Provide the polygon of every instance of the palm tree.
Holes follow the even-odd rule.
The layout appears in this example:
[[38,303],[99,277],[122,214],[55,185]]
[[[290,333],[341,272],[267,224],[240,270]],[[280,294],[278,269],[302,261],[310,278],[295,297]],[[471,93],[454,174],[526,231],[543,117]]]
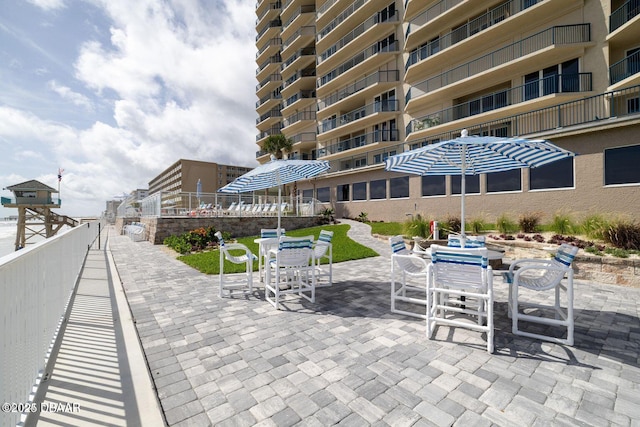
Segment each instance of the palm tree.
[[277,134],[269,135],[265,141],[263,145],[263,149],[267,152],[274,155],[277,159],[281,159],[283,155],[283,152],[291,152],[293,144],[293,140],[291,138],[287,138],[283,133]]

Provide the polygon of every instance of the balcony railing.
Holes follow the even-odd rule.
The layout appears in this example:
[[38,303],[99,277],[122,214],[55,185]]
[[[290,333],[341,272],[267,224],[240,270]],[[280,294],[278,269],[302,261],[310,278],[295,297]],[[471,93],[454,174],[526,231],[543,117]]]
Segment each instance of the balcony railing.
[[380,11],[370,17],[363,23],[359,25],[336,43],[319,55],[317,59],[317,63],[320,64],[331,56],[336,53],[346,45],[375,25],[384,22],[398,22],[398,17],[394,10],[393,16],[389,16],[383,15]]
[[260,67],[256,70],[256,74],[258,74],[268,66],[272,64],[276,64],[281,63],[282,59],[280,53],[277,54],[269,58],[259,66]]
[[452,84],[456,82],[525,56],[553,45],[561,45],[586,42],[590,41],[590,24],[580,24],[576,25],[555,26],[497,50],[470,62],[466,63],[423,81],[410,88],[406,97],[406,102],[414,98]]
[[283,44],[282,49],[284,50],[299,37],[306,35],[309,36],[313,36],[315,33],[315,26],[304,26],[299,29],[287,39],[285,41]]
[[316,94],[315,90],[303,90],[293,95],[285,100],[284,105],[286,107],[290,106],[292,104],[301,99],[308,99],[315,98]]
[[316,20],[323,14],[339,0],[327,0],[322,6],[317,9],[316,14]]
[[612,65],[609,69],[610,86],[611,85],[615,84],[631,76],[640,72],[640,51],[636,51],[636,52],[626,57],[622,60]]
[[524,84],[520,86],[491,93],[454,106],[410,121],[406,129],[407,134],[442,124],[516,104],[532,100],[539,97],[557,93],[578,92],[588,92],[592,90],[592,73],[580,73],[578,74],[568,74],[551,76]]
[[270,100],[275,100],[283,98],[280,92],[280,89],[278,89],[260,99],[256,102],[256,108],[260,107],[263,104],[269,101]]
[[383,142],[398,141],[399,137],[398,130],[395,129],[391,130],[380,130],[358,136],[332,144],[320,150],[321,156],[326,156],[342,152],[348,150],[376,143]]
[[258,118],[256,120],[256,124],[258,124],[270,118],[275,117],[282,117],[281,111],[280,108],[275,108],[262,115]]
[[377,71],[356,82],[345,87],[335,92],[319,101],[318,106],[319,110],[326,108],[345,98],[370,86],[384,82],[399,82],[399,70],[388,70],[386,71]]
[[609,18],[610,23],[609,28],[610,33],[621,27],[640,13],[640,0],[629,0],[611,14]]
[[302,142],[311,142],[316,141],[316,133],[314,132],[304,132],[291,136],[291,139],[293,143],[294,144]]
[[267,49],[272,46],[281,46],[282,44],[282,39],[279,37],[275,37],[271,39],[266,43],[262,47],[256,54],[256,58],[257,58]]
[[268,7],[257,17],[256,22],[256,26],[264,16],[268,13],[273,10],[277,10],[281,8],[281,2],[275,2],[273,3],[269,3]]
[[256,137],[256,141],[258,141],[271,135],[273,135],[281,133],[281,129],[282,129],[281,123],[277,123],[279,124],[272,126],[272,128],[265,131],[259,133]]
[[310,120],[315,121],[316,119],[316,111],[300,111],[287,117],[283,122],[284,127],[289,126],[300,121],[306,120]]
[[399,52],[399,44],[396,40],[390,43],[383,45],[379,42],[371,46],[348,60],[335,69],[326,74],[319,79],[317,83],[317,87],[321,87],[342,74],[371,57],[379,53],[388,52]]
[[[429,7],[426,11],[422,13],[412,20],[411,20],[407,29],[406,36],[416,27],[420,27],[424,25],[428,22],[432,20],[441,15],[453,7],[457,5],[464,0],[442,0]],[[407,4],[409,0],[405,0],[405,11],[407,7]]]
[[366,3],[367,0],[356,0],[345,9],[338,16],[322,29],[317,35],[317,41],[319,41],[323,38],[336,27]]
[[311,68],[299,71],[285,81],[283,88],[285,88],[292,84],[297,80],[304,77],[314,77],[316,76],[316,72],[315,68]]
[[268,30],[271,28],[277,27],[281,27],[282,23],[280,19],[279,18],[271,21],[260,30],[256,36],[255,40],[258,41],[263,34]]
[[285,69],[290,65],[297,59],[303,56],[315,56],[316,51],[315,50],[315,46],[310,46],[299,50],[296,52],[284,62],[281,66],[281,70]]
[[275,73],[273,74],[272,74],[256,85],[256,92],[269,83],[273,82],[282,81],[282,77],[280,73]]
[[[514,115],[465,127],[472,134],[499,134],[506,137],[524,136],[549,131],[553,131],[563,127],[575,126],[605,121],[609,119],[630,116],[640,117],[640,85],[605,93],[521,114]],[[397,144],[390,145],[380,149],[331,161],[331,173],[360,168],[380,164],[389,156],[409,150],[418,146],[454,138],[459,136],[463,128],[460,128]],[[327,155],[326,149],[319,149],[318,157]]]
[[[485,14],[454,30],[432,41],[426,45],[411,51],[405,66],[405,70],[415,64],[472,36],[510,17],[520,13],[524,10],[534,5],[533,1],[524,3],[520,0],[512,0],[490,10]],[[410,33],[412,23],[407,29],[407,35]]]
[[315,4],[310,4],[312,5],[303,5],[299,7],[287,21],[283,26],[283,30],[287,28],[294,20],[302,14],[307,13],[314,13],[315,11]]
[[320,133],[327,132],[336,128],[379,112],[392,112],[399,111],[399,100],[387,100],[372,103],[351,111],[342,115],[338,118],[333,118],[324,120],[320,123],[319,130]]

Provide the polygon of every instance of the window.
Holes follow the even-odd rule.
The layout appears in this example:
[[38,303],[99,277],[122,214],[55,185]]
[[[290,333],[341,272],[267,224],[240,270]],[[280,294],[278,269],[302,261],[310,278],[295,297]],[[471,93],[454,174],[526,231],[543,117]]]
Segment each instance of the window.
[[628,184],[635,184],[640,183],[640,170],[637,165],[640,161],[640,145],[621,147],[604,150],[604,173],[605,185]]
[[349,201],[349,187],[348,183],[343,185],[338,185],[337,188],[337,201],[342,202]]
[[444,175],[438,176],[429,176],[425,175],[421,177],[422,179],[421,185],[422,189],[422,196],[440,196],[446,194],[446,183]]
[[[479,175],[467,175],[465,179],[465,194],[479,194],[480,192]],[[451,176],[451,181],[452,189],[451,194],[461,194],[461,175]]]
[[563,188],[570,188],[574,186],[574,181],[573,158],[567,158],[562,160],[557,161],[535,168],[530,168],[530,189],[533,190]]
[[409,176],[404,177],[390,178],[390,198],[405,198],[409,197]]
[[321,202],[330,202],[330,192],[329,187],[323,187],[317,189],[317,199]]
[[636,113],[640,112],[640,98],[632,98],[627,100],[627,113],[629,114]]
[[521,191],[521,169],[517,169],[503,172],[490,173],[486,175],[487,183],[487,193],[495,192]]
[[308,201],[312,199],[313,197],[313,189],[309,189],[307,190],[303,190],[302,193],[303,199],[304,201]]
[[386,199],[386,180],[376,180],[370,182],[370,199]]
[[353,186],[353,196],[352,200],[366,200],[366,182],[360,182],[358,183],[354,183]]

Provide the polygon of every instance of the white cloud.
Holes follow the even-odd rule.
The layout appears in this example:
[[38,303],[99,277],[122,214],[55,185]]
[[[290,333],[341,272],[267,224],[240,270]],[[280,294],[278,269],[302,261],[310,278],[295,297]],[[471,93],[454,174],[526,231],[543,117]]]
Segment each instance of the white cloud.
[[[9,153],[10,159],[0,160],[0,166],[40,152],[45,160],[36,173],[24,171],[25,179],[40,179],[48,185],[57,186],[56,172],[59,166],[66,170],[61,183],[62,213],[74,215],[98,214],[113,196],[139,188],[147,188],[149,180],[180,158],[255,166],[255,91],[254,0],[201,1],[191,0],[86,0],[101,10],[111,23],[111,28],[99,28],[110,35],[109,43],[89,39],[82,43],[74,65],[75,82],[70,82],[52,73],[47,86],[65,100],[86,109],[107,107],[112,109],[113,125],[100,121],[82,129],[71,123],[60,123],[21,109],[0,106],[0,139],[21,148]],[[50,10],[64,6],[63,1],[32,1],[40,7]],[[66,11],[78,4],[68,4]]]
[[93,111],[94,109],[91,100],[87,97],[79,93],[73,91],[68,87],[59,84],[54,80],[50,80],[48,83],[48,87],[62,98],[71,102],[75,105],[80,106],[84,108],[88,111]]
[[30,3],[44,10],[48,11],[52,10],[61,9],[65,7],[64,0],[26,0]]

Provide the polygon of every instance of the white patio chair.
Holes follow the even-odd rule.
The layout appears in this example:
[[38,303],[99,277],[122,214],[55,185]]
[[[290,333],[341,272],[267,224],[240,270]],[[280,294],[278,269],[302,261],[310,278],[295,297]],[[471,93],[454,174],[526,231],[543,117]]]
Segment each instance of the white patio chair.
[[[232,243],[226,244],[220,231],[214,234],[218,238],[220,251],[219,280],[219,297],[232,296],[235,292],[250,293],[253,291],[253,279],[252,275],[253,265],[253,261],[257,259],[245,245],[238,243]],[[246,264],[246,272],[243,279],[235,281],[225,280],[224,267],[224,261],[225,259],[235,264]],[[233,255],[229,251],[241,251],[245,253],[238,255]]]
[[[564,344],[572,346],[574,342],[573,280],[573,272],[572,263],[578,251],[578,247],[566,244],[562,244],[553,259],[546,260],[538,259],[523,259],[513,262],[505,276],[506,281],[510,283],[509,302],[509,313],[512,319],[512,334]],[[567,330],[565,339],[559,338],[541,333],[522,331],[521,326],[522,321],[544,325],[565,327]],[[553,305],[532,302],[532,293],[522,292],[522,288],[538,292],[551,291],[555,292]],[[566,298],[566,308],[561,308],[561,291],[564,291]],[[566,286],[561,282],[567,277]],[[527,299],[523,301],[525,295]]]
[[441,324],[458,327],[462,327],[485,332],[487,336],[487,351],[492,354],[494,349],[493,339],[494,335],[493,324],[493,277],[492,270],[488,263],[488,252],[486,248],[458,248],[436,245],[431,245],[432,262],[428,267],[427,314],[427,338],[432,339],[436,325]]
[[[265,266],[268,266],[269,260],[273,258],[278,245],[278,234],[277,229],[261,229],[260,238],[258,260],[259,258],[259,267],[258,269],[260,276],[261,281],[264,274]],[[285,228],[280,228],[280,236],[285,236],[286,232]]]
[[[394,236],[389,239],[392,251],[391,262],[391,312],[425,319],[426,316],[424,307],[427,303],[426,297],[428,261],[414,254],[406,248],[404,240],[402,236]],[[419,312],[409,311],[398,308],[397,302],[421,305]],[[398,285],[396,278],[399,274],[400,278]]]
[[234,213],[232,212],[235,212],[237,206],[237,202],[232,202],[230,206],[229,206],[225,212],[225,214],[230,215]]
[[265,299],[278,310],[283,295],[295,294],[313,303],[315,302],[315,262],[312,248],[313,236],[297,238],[284,236],[280,238],[275,256],[266,268],[265,293]]
[[[316,263],[316,287],[328,286],[332,286],[332,245],[331,241],[333,236],[333,231],[321,230],[318,239],[314,245],[314,255]],[[321,266],[321,261],[326,258],[328,266],[326,267]],[[322,277],[328,278],[328,283],[321,282]]]

